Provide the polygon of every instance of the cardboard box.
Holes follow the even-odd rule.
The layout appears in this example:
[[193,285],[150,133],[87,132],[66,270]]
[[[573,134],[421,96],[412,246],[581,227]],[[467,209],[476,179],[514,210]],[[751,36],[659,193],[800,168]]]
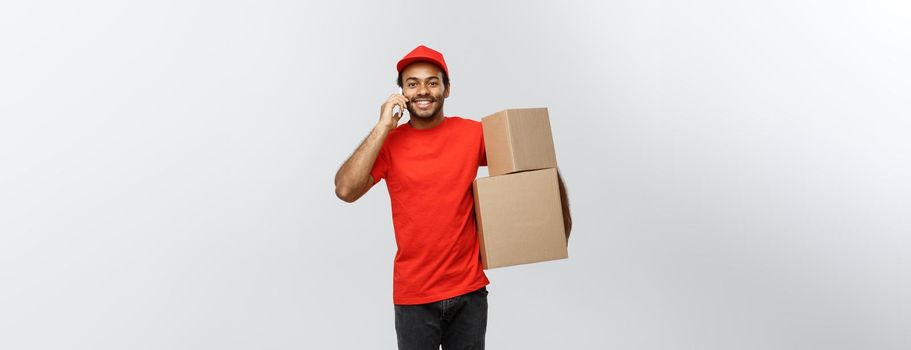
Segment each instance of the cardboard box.
[[473,188],[482,262],[485,269],[567,258],[568,255],[556,169],[551,168],[499,176],[479,178],[474,181]]
[[547,108],[529,108],[527,109],[507,109],[482,118],[482,124],[488,164],[488,169],[490,176],[495,176],[525,171],[557,167],[554,145],[548,115]]

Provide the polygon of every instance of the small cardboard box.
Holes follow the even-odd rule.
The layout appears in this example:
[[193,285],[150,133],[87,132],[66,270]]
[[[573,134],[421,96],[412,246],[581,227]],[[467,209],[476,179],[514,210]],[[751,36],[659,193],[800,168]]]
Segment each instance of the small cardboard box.
[[479,178],[474,181],[473,188],[482,262],[485,269],[567,258],[568,255],[556,169],[551,168],[492,177]]
[[487,156],[489,176],[495,176],[524,171],[557,167],[554,146],[547,108],[528,108],[526,109],[507,109],[482,118],[483,133]]

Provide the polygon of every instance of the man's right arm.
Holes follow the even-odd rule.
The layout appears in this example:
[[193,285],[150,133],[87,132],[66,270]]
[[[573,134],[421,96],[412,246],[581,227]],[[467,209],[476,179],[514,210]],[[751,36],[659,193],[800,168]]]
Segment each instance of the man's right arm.
[[355,202],[372,187],[374,182],[370,173],[385,139],[388,135],[397,125],[402,113],[393,113],[393,106],[399,105],[401,111],[405,111],[407,100],[403,95],[393,94],[382,104],[380,120],[356,150],[345,162],[336,173],[335,180],[335,190],[337,197],[346,202]]

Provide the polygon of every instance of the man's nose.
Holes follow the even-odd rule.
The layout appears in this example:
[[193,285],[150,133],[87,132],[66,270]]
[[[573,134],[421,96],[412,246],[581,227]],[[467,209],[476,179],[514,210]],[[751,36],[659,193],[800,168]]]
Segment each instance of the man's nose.
[[417,92],[416,90],[417,95],[425,95],[429,94],[430,90],[428,89],[426,84],[418,84]]

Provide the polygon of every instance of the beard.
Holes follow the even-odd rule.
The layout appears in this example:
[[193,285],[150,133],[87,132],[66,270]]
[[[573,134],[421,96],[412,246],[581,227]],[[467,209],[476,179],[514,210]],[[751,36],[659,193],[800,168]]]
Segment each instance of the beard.
[[433,99],[433,108],[429,110],[415,110],[413,103],[408,103],[407,108],[411,116],[420,118],[425,119],[431,118],[435,116],[442,110],[444,102],[442,96],[438,97],[434,96]]

